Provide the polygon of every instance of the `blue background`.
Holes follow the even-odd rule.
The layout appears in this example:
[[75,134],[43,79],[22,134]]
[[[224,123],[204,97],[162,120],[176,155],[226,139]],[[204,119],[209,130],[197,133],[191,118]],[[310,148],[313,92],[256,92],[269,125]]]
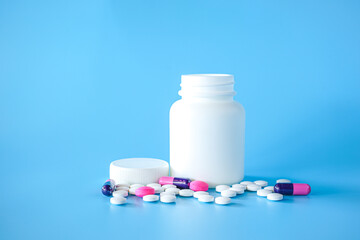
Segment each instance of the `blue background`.
[[[101,239],[115,236],[120,239],[142,237],[175,239],[187,237],[211,238],[284,239],[360,239],[360,199],[360,1],[273,1],[267,0],[245,1],[36,1],[0,0],[0,239]],[[128,206],[111,206],[108,199],[100,194],[100,187],[108,176],[108,168],[111,161],[128,157],[153,157],[169,160],[168,113],[172,103],[177,100],[181,73],[229,73],[235,75],[237,95],[235,99],[243,104],[246,110],[246,180],[266,179],[272,184],[278,177],[311,184],[313,191],[310,196],[288,197],[282,202],[271,202],[249,193],[234,199],[232,205],[225,207],[212,204],[202,204],[193,199],[179,199],[175,205],[147,204],[131,196]]]

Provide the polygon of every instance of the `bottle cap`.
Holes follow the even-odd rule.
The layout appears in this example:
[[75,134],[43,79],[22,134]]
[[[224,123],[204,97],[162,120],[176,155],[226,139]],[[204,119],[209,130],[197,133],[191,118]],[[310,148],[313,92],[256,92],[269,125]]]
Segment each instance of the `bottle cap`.
[[110,165],[110,179],[115,180],[116,184],[126,183],[129,184],[145,184],[154,183],[158,182],[160,177],[169,175],[169,165],[166,161],[158,159],[150,158],[129,158],[113,161]]

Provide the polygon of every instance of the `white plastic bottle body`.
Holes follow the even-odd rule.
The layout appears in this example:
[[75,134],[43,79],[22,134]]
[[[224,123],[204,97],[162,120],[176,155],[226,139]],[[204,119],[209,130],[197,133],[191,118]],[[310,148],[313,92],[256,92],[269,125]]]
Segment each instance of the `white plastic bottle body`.
[[244,109],[240,103],[234,101],[231,96],[218,96],[207,92],[206,97],[197,97],[189,96],[175,102],[170,109],[170,169],[171,175],[177,177],[184,177],[204,181],[208,183],[210,188],[220,184],[231,184],[239,182],[244,178],[244,152],[245,130],[245,113]]

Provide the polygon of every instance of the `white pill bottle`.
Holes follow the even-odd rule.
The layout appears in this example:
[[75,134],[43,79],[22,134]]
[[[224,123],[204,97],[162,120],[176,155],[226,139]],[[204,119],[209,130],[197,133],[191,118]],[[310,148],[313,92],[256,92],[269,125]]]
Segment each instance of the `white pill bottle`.
[[244,151],[245,129],[245,112],[243,106],[232,99],[235,94],[234,87],[234,79],[233,75],[223,74],[192,74],[192,75],[181,75],[181,89],[178,93],[182,98],[174,103],[170,110],[170,170],[171,176],[178,177],[184,177],[196,180],[201,180],[207,182],[211,188],[221,184],[232,184],[240,182],[244,176]]

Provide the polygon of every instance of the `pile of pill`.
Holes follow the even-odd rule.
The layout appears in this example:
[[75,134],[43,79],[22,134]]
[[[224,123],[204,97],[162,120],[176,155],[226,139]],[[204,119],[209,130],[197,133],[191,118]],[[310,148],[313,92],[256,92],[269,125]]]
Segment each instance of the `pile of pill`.
[[308,184],[300,183],[291,183],[291,181],[286,179],[277,179],[275,186],[268,186],[268,182],[263,180],[258,180],[253,182],[249,181],[243,181],[237,184],[230,185],[218,185],[215,189],[221,196],[215,198],[208,191],[208,183],[201,181],[192,181],[186,178],[180,178],[164,176],[160,178],[158,183],[151,183],[146,185],[138,184],[134,184],[130,185],[125,183],[119,184],[115,184],[115,181],[111,179],[107,180],[102,187],[102,193],[106,196],[112,196],[110,199],[110,203],[116,205],[126,204],[128,195],[134,195],[142,198],[144,202],[155,202],[159,201],[163,203],[175,203],[178,195],[185,198],[193,197],[204,203],[210,203],[214,202],[220,205],[227,205],[231,203],[231,198],[235,197],[242,194],[246,191],[252,192],[256,192],[258,197],[265,197],[269,200],[274,201],[278,201],[283,200],[283,195],[307,195],[310,193],[311,189]]

